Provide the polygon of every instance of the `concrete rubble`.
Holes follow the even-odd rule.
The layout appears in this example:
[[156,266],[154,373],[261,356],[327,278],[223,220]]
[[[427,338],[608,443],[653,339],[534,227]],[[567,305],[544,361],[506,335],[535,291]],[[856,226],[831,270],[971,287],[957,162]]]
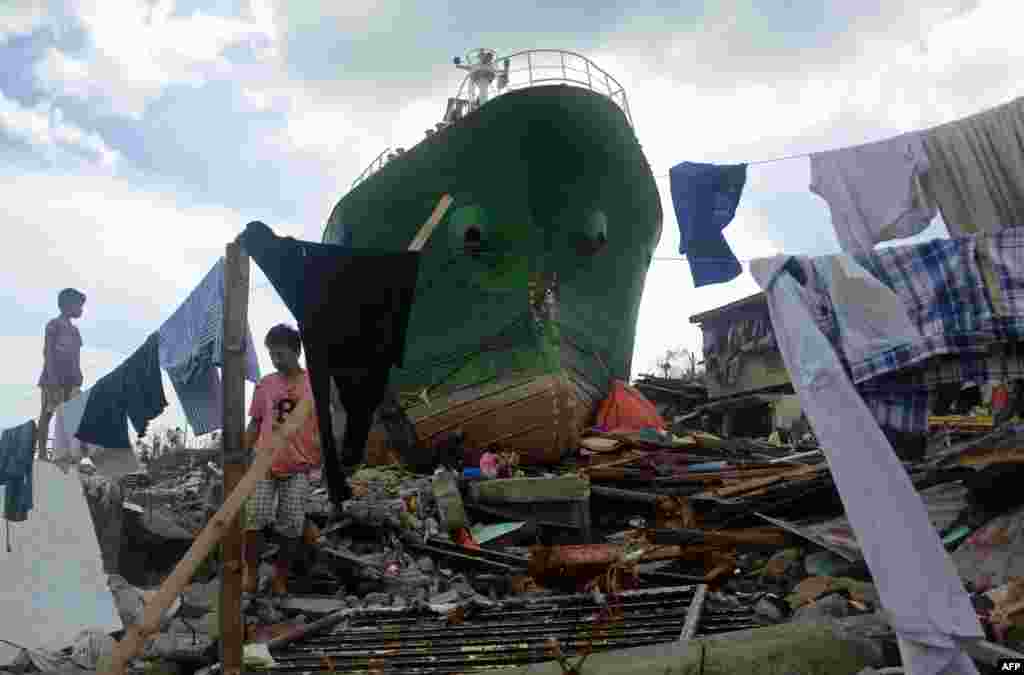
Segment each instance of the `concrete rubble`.
[[[354,496],[338,508],[331,504],[318,474],[310,503],[305,554],[284,598],[269,595],[274,545],[264,553],[260,593],[243,597],[247,663],[255,668],[293,672],[466,673],[498,668],[535,672],[594,672],[687,672],[688,664],[703,664],[704,672],[887,673],[901,664],[896,642],[814,438],[724,438],[683,424],[665,432],[591,430],[559,466],[528,466],[514,456],[460,449],[431,467],[362,466],[349,477]],[[988,640],[970,648],[982,671],[1024,648],[1024,492],[992,489],[1018,484],[1024,473],[1024,428],[1011,421],[996,429],[973,420],[956,427],[946,423],[928,450],[905,464],[975,601]],[[223,500],[217,451],[182,451],[140,472],[110,480],[96,473],[81,477],[115,605],[125,627],[138,622],[143,605]],[[132,666],[134,672],[218,673],[220,562],[213,556],[165,615],[159,632]],[[78,636],[59,647],[25,649],[5,670],[14,673],[90,671],[101,667],[119,634],[86,625]]]

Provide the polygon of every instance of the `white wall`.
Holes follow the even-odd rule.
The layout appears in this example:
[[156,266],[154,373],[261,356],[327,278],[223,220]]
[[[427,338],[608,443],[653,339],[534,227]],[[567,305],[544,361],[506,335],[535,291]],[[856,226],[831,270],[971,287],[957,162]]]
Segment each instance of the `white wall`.
[[[6,539],[8,523],[0,518],[0,602],[0,637],[31,648],[70,642],[81,630],[95,627],[110,633],[122,627],[104,574],[100,549],[86,500],[76,470],[65,474],[52,463],[37,461],[33,470],[34,506],[25,523],[10,523],[11,552],[7,552]],[[0,643],[0,665],[5,665],[17,656],[18,650]],[[0,506],[3,491],[0,487]]]

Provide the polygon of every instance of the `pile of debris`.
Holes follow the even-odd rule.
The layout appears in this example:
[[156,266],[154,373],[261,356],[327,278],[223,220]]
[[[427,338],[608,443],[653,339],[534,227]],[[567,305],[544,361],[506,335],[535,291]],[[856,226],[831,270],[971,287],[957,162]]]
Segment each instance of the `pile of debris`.
[[[302,558],[292,572],[288,596],[269,595],[275,545],[264,553],[259,594],[243,597],[247,662],[270,670],[352,672],[464,672],[548,661],[569,663],[602,652],[660,644],[705,644],[709,635],[754,641],[772,623],[796,636],[805,624],[835,626],[840,642],[857,648],[812,667],[790,643],[795,672],[842,672],[899,664],[900,657],[823,455],[809,435],[792,445],[770,440],[726,439],[697,431],[674,433],[646,429],[628,433],[593,430],[561,465],[536,467],[494,447],[482,452],[461,447],[456,433],[432,473],[418,473],[406,466],[363,466],[348,478],[353,497],[335,509],[316,475]],[[1024,520],[1024,496],[1010,487],[1022,478],[1024,427],[1009,422],[998,428],[961,420],[957,426],[946,423],[923,458],[905,465],[972,594],[989,639],[974,656],[983,664],[1024,645]],[[174,477],[128,476],[117,482],[126,515],[121,552],[174,541],[180,551],[161,560],[166,575],[223,499],[220,468],[191,462]],[[219,564],[213,559],[174,606],[136,666],[162,662],[189,670],[216,668],[218,645]],[[87,631],[63,653],[27,652],[7,670],[20,673],[49,670],[62,659],[96,665],[110,649],[110,637]],[[139,620],[143,600],[160,579],[139,580],[118,569],[110,584],[126,627]],[[113,501],[100,476],[84,478],[87,491]],[[141,526],[154,540],[130,539]]]

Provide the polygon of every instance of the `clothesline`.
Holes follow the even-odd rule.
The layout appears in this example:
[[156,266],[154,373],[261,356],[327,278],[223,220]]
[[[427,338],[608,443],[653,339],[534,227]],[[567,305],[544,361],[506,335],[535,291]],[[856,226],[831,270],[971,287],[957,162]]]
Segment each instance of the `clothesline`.
[[[741,163],[749,166],[754,166],[804,158],[808,158],[813,154],[817,154],[818,150],[813,153],[809,152],[800,153],[762,160],[743,162]],[[669,178],[670,174],[668,173],[654,175],[655,179],[662,179]]]
[[[857,144],[840,146],[826,150],[798,153],[761,160],[742,162],[748,166],[754,166],[798,159],[808,158],[814,154],[820,154],[867,145],[903,135],[897,134],[893,136],[888,136],[870,141],[866,141]],[[926,133],[957,122],[962,121],[970,117],[983,114],[1002,107],[1012,105],[1020,99],[1015,99],[1010,102],[989,108],[973,115],[961,117],[923,129],[917,130]],[[656,174],[655,179],[669,178],[670,173]],[[728,164],[726,163],[716,162],[716,164]]]

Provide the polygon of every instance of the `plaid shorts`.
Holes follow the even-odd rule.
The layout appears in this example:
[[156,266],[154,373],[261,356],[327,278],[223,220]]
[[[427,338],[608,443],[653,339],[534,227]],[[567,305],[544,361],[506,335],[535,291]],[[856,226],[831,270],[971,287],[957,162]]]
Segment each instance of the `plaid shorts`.
[[306,508],[310,492],[310,480],[307,474],[302,473],[289,476],[259,481],[254,492],[246,501],[245,530],[260,530],[273,523],[278,533],[285,537],[301,537],[305,524]]

